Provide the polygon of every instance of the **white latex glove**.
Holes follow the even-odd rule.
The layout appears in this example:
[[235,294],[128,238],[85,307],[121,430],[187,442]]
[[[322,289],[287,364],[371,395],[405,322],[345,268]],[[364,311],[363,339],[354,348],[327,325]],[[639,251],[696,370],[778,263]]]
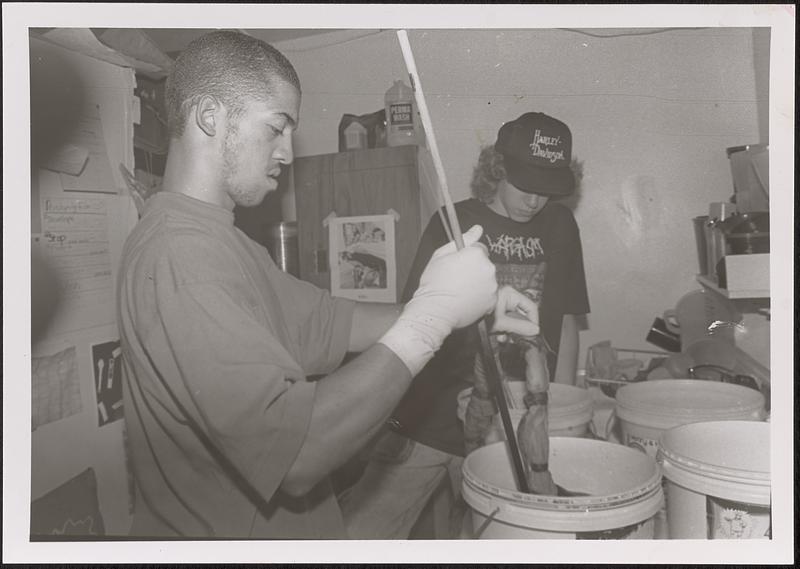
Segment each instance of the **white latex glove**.
[[495,267],[489,260],[485,247],[478,242],[483,230],[478,224],[463,234],[464,248],[457,251],[452,241],[436,250],[429,261],[420,278],[420,284],[413,297],[405,306],[398,320],[379,341],[398,355],[415,376],[439,348],[446,337],[455,329],[467,326],[493,309],[497,299],[497,283],[495,277]]
[[[538,305],[528,296],[505,284],[498,292],[494,313],[494,323],[492,327],[492,333],[513,333],[523,336],[535,336],[540,333]],[[500,341],[505,340],[501,336]]]

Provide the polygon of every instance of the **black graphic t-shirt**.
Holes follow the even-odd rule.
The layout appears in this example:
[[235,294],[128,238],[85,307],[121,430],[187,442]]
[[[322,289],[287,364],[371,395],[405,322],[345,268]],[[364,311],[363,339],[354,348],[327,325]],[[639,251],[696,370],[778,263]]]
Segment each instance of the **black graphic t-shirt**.
[[[478,200],[471,198],[454,205],[463,232],[478,223],[485,229],[480,240],[487,246],[490,258],[497,268],[497,280],[500,285],[511,285],[530,296],[540,305],[540,325],[546,340],[555,353],[548,355],[548,368],[553,376],[560,339],[563,314],[585,314],[589,311],[579,230],[570,209],[556,202],[550,202],[530,222],[520,223],[498,214]],[[464,455],[462,426],[456,415],[458,392],[468,387],[475,354],[480,346],[476,328],[472,326],[454,332],[446,339],[441,349],[417,376],[393,415],[403,434],[426,445],[457,455]],[[440,217],[437,213],[431,219],[423,235],[403,293],[403,301],[409,300],[418,286],[420,276],[433,252],[448,241]],[[524,363],[520,354],[510,347],[499,354],[505,374],[522,378],[524,373]]]

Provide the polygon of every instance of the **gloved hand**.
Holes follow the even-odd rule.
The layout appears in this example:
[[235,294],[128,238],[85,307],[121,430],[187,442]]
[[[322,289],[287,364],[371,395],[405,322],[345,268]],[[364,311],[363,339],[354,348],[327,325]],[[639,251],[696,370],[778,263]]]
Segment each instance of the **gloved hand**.
[[[494,312],[494,322],[492,328],[492,333],[512,333],[521,336],[537,336],[540,332],[538,304],[528,296],[508,285],[505,285],[498,290],[498,298]],[[499,337],[498,341],[504,341],[505,337]]]
[[420,278],[420,283],[413,297],[405,306],[398,320],[379,341],[398,355],[415,376],[439,348],[446,337],[455,329],[467,326],[493,309],[496,303],[497,287],[495,276],[495,267],[489,260],[484,245],[477,243],[483,231],[477,224],[463,235],[465,247],[457,252],[454,242],[450,242],[436,250],[429,261]]

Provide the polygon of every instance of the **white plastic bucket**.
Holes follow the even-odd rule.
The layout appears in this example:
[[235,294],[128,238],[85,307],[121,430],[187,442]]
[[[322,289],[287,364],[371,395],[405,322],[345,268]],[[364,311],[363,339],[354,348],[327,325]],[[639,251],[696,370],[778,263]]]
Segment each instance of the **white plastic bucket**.
[[503,442],[489,444],[469,454],[462,467],[462,493],[472,512],[474,537],[485,539],[653,539],[653,517],[661,508],[663,501],[660,469],[654,460],[630,448],[602,441],[569,437],[551,437],[550,442],[549,467],[555,482],[567,490],[588,494],[574,497],[548,496],[523,493],[516,490],[507,444]]
[[769,539],[771,535],[770,502],[770,424],[762,422],[742,421],[718,421],[697,423],[676,427],[665,432],[661,440],[658,456],[664,475],[669,538],[674,539]]
[[[589,430],[593,412],[593,404],[591,396],[586,389],[564,384],[551,383],[548,392],[549,396],[548,407],[548,433],[552,436],[575,437],[584,437]],[[506,383],[510,396],[510,414],[512,422],[515,428],[526,412],[523,401],[526,389],[524,381],[511,381]],[[487,436],[487,442],[496,442],[505,438],[499,414],[494,417],[490,435]],[[471,388],[461,392],[458,397],[458,416],[463,421],[466,410],[471,394]]]
[[668,379],[664,380],[650,380],[623,386],[616,393],[615,415],[619,422],[623,444],[637,448],[655,457],[660,437],[665,430],[681,425],[703,421],[743,420],[762,421],[766,416],[764,395],[751,388],[727,383],[687,379]]

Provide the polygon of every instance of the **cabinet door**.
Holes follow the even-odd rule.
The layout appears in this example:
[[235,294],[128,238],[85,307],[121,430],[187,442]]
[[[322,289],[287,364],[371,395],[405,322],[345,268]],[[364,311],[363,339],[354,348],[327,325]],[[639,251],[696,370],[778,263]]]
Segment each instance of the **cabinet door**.
[[398,296],[405,284],[421,233],[420,210],[420,189],[418,173],[418,146],[405,146],[355,151],[299,158],[293,164],[300,258],[300,277],[323,288],[330,289],[330,273],[328,263],[328,228],[323,226],[323,220],[333,212],[339,217],[386,214],[391,208],[400,215],[395,227],[395,246]]

